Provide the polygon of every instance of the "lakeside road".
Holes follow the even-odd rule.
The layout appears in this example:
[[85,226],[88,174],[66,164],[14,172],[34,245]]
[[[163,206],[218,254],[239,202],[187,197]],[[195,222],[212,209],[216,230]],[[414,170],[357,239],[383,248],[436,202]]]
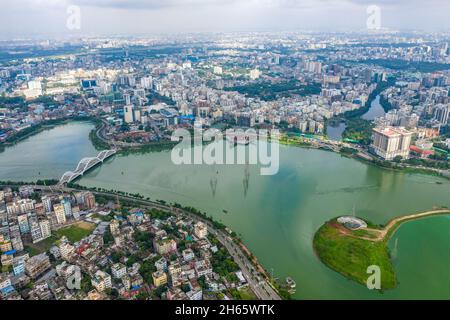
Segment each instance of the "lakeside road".
[[376,236],[375,238],[361,237],[366,240],[375,241],[381,241],[385,240],[386,236],[392,234],[390,232],[391,230],[399,227],[402,223],[407,221],[414,220],[430,216],[445,214],[450,214],[450,209],[439,209],[437,210],[432,210],[414,214],[398,217],[393,219],[389,221],[385,228],[379,229],[367,228],[363,229],[374,233]]
[[[177,208],[170,205],[165,205],[157,202],[145,200],[113,193],[94,191],[90,191],[97,195],[116,196],[120,199],[131,201],[141,204],[145,207],[166,210],[172,212],[176,212],[185,214],[197,222],[200,221],[206,224],[210,233],[217,237],[220,242],[228,251],[240,268],[251,289],[260,300],[282,300],[280,296],[269,282],[253,265],[244,253],[244,252],[240,245],[236,244],[230,236],[225,232],[221,230],[217,230],[210,221],[183,209]],[[77,189],[63,187],[39,186],[34,186],[35,190],[55,192],[60,191],[70,193],[76,191],[82,191]]]

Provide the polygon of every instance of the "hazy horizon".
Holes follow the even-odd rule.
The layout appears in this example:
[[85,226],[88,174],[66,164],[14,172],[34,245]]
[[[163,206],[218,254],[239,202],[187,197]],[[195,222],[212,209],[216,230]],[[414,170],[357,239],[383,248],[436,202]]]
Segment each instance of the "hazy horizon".
[[[13,2],[1,0],[2,8],[0,15],[0,38],[25,37],[53,37],[101,35],[132,35],[215,32],[262,31],[284,31],[307,30],[320,32],[335,31],[367,31],[366,23],[369,16],[366,9],[371,5],[379,6],[381,15],[380,25],[382,29],[399,30],[416,30],[438,32],[450,30],[450,22],[448,18],[450,11],[450,2],[445,0],[430,0],[425,2],[417,0],[380,0],[376,1],[360,0],[145,0],[18,0]],[[80,11],[79,28],[68,29],[67,22],[73,12],[73,8]]]

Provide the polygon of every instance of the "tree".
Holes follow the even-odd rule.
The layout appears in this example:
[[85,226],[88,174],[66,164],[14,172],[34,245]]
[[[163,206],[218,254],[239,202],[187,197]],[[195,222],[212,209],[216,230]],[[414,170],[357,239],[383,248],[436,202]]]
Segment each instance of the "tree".
[[403,157],[401,156],[396,156],[393,160],[394,162],[399,163],[403,160]]
[[189,284],[187,283],[186,283],[181,286],[181,290],[186,293],[192,290],[191,289],[191,288]]
[[81,286],[80,284],[81,290],[85,293],[87,293],[93,289],[92,282],[91,284],[91,279],[88,274],[83,274],[83,276],[81,282]]

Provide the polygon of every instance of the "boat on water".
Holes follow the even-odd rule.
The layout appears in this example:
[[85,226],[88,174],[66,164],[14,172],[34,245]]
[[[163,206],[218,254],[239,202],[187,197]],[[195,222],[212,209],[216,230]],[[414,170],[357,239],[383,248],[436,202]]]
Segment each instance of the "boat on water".
[[286,279],[286,284],[289,288],[294,289],[296,288],[296,283],[292,278],[288,277]]
[[286,288],[287,290],[290,294],[294,294],[296,291],[296,283],[291,277],[287,277],[286,280]]

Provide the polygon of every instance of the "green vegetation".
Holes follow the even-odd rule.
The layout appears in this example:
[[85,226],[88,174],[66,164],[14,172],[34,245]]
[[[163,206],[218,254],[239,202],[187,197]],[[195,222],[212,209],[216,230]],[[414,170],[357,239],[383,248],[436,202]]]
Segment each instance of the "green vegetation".
[[213,271],[224,277],[230,281],[236,281],[238,277],[234,274],[240,269],[236,263],[230,256],[228,252],[224,247],[220,247],[218,251],[213,254],[212,265]]
[[407,160],[403,161],[407,164],[415,166],[421,166],[438,169],[446,170],[450,169],[450,163],[446,160],[448,156],[445,156],[445,162],[443,157],[440,161],[432,161],[424,159],[411,158]]
[[84,222],[79,222],[81,223],[76,224],[57,230],[55,233],[58,239],[62,237],[63,236],[67,237],[68,240],[73,243],[79,241],[85,237],[91,234],[95,227],[95,225]]
[[25,251],[29,253],[30,256],[38,255],[39,254],[47,251],[54,245],[58,238],[53,235],[52,236],[37,243],[33,244],[31,243],[24,246]]
[[359,118],[353,118],[346,121],[347,126],[345,130],[342,135],[343,139],[357,140],[363,145],[368,145],[371,143],[372,131],[374,124],[370,121]]
[[412,62],[404,60],[396,59],[368,59],[370,60],[358,61],[361,63],[378,65],[387,68],[395,70],[409,70],[421,72],[426,73],[430,73],[438,71],[450,69],[450,64],[430,62],[415,62],[417,61]]
[[257,298],[255,294],[247,287],[246,288],[236,289],[230,289],[229,294],[230,292],[231,296],[237,300],[257,300]]
[[282,97],[288,97],[292,95],[297,95],[306,96],[315,94],[319,94],[321,90],[321,84],[316,83],[308,85],[304,85],[296,80],[285,81],[287,82],[277,83],[270,83],[266,82],[254,84],[224,88],[224,90],[229,91],[236,91],[240,93],[250,97],[259,98],[265,101],[272,101],[278,99]]
[[358,234],[352,234],[352,231],[348,230],[350,234],[346,235],[339,231],[340,226],[335,219],[324,224],[317,232],[314,237],[313,244],[316,253],[322,262],[330,268],[340,273],[346,277],[359,283],[365,285],[367,280],[370,275],[367,272],[367,268],[372,265],[376,265],[380,267],[381,273],[381,290],[396,288],[397,283],[396,275],[392,264],[390,260],[390,256],[387,241],[371,241],[357,238]]
[[386,81],[378,83],[377,87],[375,89],[369,96],[367,101],[364,106],[363,106],[358,109],[346,112],[342,115],[345,120],[346,128],[342,135],[343,139],[347,139],[357,141],[363,145],[370,145],[372,134],[372,130],[374,126],[372,122],[361,118],[360,117],[366,113],[370,108],[372,103],[379,94],[380,96],[380,103],[386,111],[392,109],[392,105],[380,94],[389,87],[395,85],[396,77],[389,77]]
[[95,124],[95,128],[89,133],[89,138],[96,150],[105,150],[110,148],[109,144],[104,141],[97,136],[97,131],[101,128],[102,124],[101,120],[96,118],[92,118],[91,121]]

